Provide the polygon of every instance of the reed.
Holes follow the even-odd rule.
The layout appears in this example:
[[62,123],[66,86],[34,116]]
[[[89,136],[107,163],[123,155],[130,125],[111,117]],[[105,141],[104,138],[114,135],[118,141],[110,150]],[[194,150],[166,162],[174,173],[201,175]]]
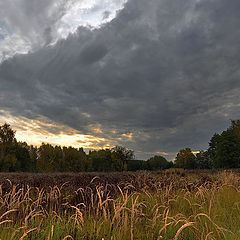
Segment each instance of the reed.
[[58,239],[87,239],[112,240],[127,239],[131,240],[140,239],[170,239],[174,240],[187,239],[203,240],[218,239],[226,239],[235,240],[240,239],[240,176],[239,172],[225,171],[212,173],[208,172],[180,172],[174,170],[165,172],[146,172],[128,173],[124,173],[123,181],[103,181],[105,176],[92,176],[85,185],[78,184],[74,185],[69,182],[64,183],[55,181],[55,186],[42,187],[25,184],[15,184],[14,175],[0,184],[0,239],[4,240],[25,239],[46,239],[51,240]]

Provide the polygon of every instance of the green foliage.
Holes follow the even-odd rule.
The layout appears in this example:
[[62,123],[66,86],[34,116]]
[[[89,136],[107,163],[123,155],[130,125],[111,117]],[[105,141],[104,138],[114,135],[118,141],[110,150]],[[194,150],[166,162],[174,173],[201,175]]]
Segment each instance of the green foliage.
[[54,152],[53,154],[54,148],[50,144],[46,144],[42,143],[43,144],[39,147],[38,152],[39,156],[37,160],[37,171],[42,172],[53,172],[55,168],[54,167]]
[[15,131],[12,130],[9,124],[5,123],[4,125],[0,126],[0,143],[3,144],[7,144],[14,143],[16,141],[15,136]]
[[25,172],[32,172],[34,171],[34,167],[35,163],[32,160],[30,156],[30,150],[28,145],[26,144],[28,143],[17,142],[15,146],[15,150],[16,164],[16,171]]
[[156,155],[155,156],[150,158],[150,159],[147,160],[147,164],[148,170],[161,170],[166,169],[170,167],[170,163],[162,156]]
[[87,157],[85,153],[82,148],[77,149],[72,147],[66,147],[60,148],[62,147],[58,146],[53,147],[52,145],[43,143],[40,147],[37,152],[38,155],[37,160],[37,171],[42,172],[76,172],[85,171],[87,162]]
[[177,155],[175,161],[176,166],[181,168],[188,169],[194,169],[196,166],[196,158],[194,154],[192,152],[190,148],[186,148],[181,150],[180,151]]
[[126,170],[127,170],[127,164],[129,160],[133,160],[134,158],[134,153],[133,151],[126,148],[119,146],[115,146],[111,151],[111,157],[116,169],[119,171]]
[[105,172],[114,171],[114,164],[112,160],[111,154],[111,150],[109,149],[104,149],[106,150],[101,149],[103,150],[93,151],[89,152],[89,157],[90,161],[92,164],[92,171],[103,171]]
[[118,146],[111,149],[105,149],[89,151],[89,155],[84,152],[83,148],[79,148],[55,146],[43,143],[40,147],[28,146],[27,143],[17,142],[15,138],[15,131],[11,129],[10,125],[6,123],[0,126],[0,171],[5,172],[71,172],[94,171],[108,172],[115,171],[160,170],[174,167],[187,169],[234,168],[240,167],[240,120],[231,120],[231,126],[220,134],[215,134],[211,139],[209,143],[209,147],[207,151],[201,150],[195,157],[190,148],[181,149],[175,159],[175,163],[167,161],[163,156],[156,156],[152,157],[146,161],[134,160],[134,152],[124,147]]
[[213,167],[218,168],[235,168],[240,167],[240,120],[235,120],[237,121],[232,120],[231,122],[231,126],[225,131],[224,131],[220,134],[214,134],[209,143],[209,146],[208,153],[213,163]]
[[211,169],[212,167],[212,161],[210,157],[208,152],[206,151],[201,150],[200,152],[196,154],[196,165],[198,169]]
[[36,172],[37,170],[36,166],[37,162],[38,154],[38,148],[33,146],[32,144],[29,148],[29,151],[30,161],[32,164],[32,172]]
[[113,171],[119,171],[128,170],[128,165],[129,161],[133,161],[134,157],[134,155],[133,151],[123,147],[117,146],[111,149],[102,149],[100,150],[90,151],[88,157],[89,161],[92,165],[92,171],[102,171],[106,172]]
[[130,171],[135,171],[147,169],[146,165],[146,161],[142,160],[129,160],[127,164],[127,170]]
[[240,142],[240,120],[231,120],[231,125],[228,130],[233,131],[236,136]]
[[0,170],[4,172],[8,172],[16,170],[15,169],[16,163],[17,161],[15,155],[15,141],[16,143],[15,135],[15,131],[14,131],[11,129],[9,124],[5,123],[4,125],[0,126]]
[[79,149],[71,147],[51,146],[53,145],[44,143],[38,148],[33,146],[29,146],[24,142],[17,142],[15,138],[15,132],[11,129],[9,124],[6,123],[2,126],[0,126],[0,171],[9,172],[51,172],[71,172],[94,171],[120,171],[127,170],[127,163],[135,158],[133,151],[123,147],[117,146],[111,149],[104,149],[96,151],[89,151],[88,157],[82,148]]
[[86,155],[82,148],[78,149],[76,149],[72,147],[63,147],[63,161],[64,171],[73,172],[77,172],[84,171],[87,159]]

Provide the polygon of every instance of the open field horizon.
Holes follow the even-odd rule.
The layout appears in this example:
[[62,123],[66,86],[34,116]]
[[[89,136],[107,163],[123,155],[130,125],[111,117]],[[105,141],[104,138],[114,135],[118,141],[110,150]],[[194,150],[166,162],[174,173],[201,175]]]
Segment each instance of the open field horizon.
[[0,240],[240,240],[240,0],[38,0],[0,0]]

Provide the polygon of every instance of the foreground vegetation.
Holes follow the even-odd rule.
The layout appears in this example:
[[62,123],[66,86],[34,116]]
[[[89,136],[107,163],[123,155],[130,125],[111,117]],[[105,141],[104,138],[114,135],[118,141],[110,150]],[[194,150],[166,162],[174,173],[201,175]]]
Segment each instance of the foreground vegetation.
[[4,240],[13,239],[94,239],[171,239],[175,240],[180,239],[240,239],[240,171],[185,171],[181,169],[168,169],[170,170],[156,172],[116,173],[49,174],[0,174],[0,239]]

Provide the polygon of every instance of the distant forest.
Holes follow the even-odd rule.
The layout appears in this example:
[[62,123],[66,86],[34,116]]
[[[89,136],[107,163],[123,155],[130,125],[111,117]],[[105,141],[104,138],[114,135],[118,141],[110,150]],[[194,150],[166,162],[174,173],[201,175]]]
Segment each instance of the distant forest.
[[162,156],[158,155],[152,157],[147,160],[135,160],[134,151],[121,146],[117,146],[110,149],[92,150],[88,154],[81,148],[54,146],[44,143],[40,147],[30,146],[25,142],[18,142],[15,137],[15,131],[6,123],[0,127],[0,172],[75,172],[92,171],[99,172],[126,171],[149,170],[161,170],[170,168],[199,169],[226,168],[240,168],[240,120],[232,120],[229,128],[220,134],[214,134],[209,143],[209,147],[206,151],[202,150],[194,156],[190,148],[181,149],[175,158],[174,162],[170,162]]

